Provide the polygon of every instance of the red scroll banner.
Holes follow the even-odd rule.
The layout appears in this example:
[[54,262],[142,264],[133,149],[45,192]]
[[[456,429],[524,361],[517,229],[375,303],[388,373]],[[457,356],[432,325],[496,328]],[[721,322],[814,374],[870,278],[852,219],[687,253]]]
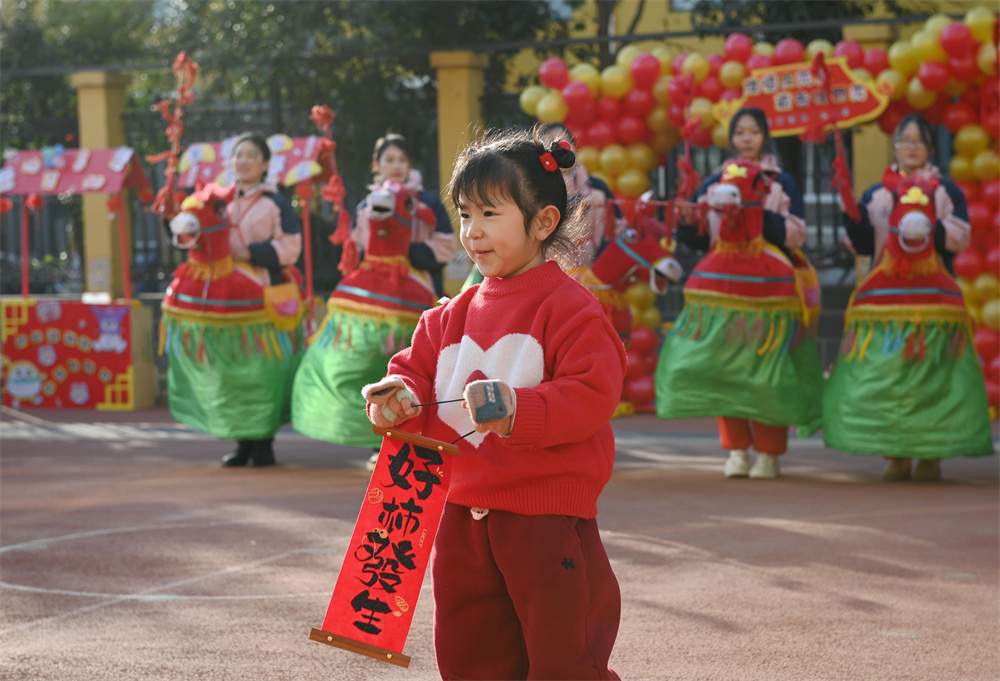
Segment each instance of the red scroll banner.
[[321,629],[312,628],[309,639],[408,668],[410,658],[402,653],[450,485],[453,455],[458,455],[458,447],[410,433],[374,428],[383,438],[382,447]]

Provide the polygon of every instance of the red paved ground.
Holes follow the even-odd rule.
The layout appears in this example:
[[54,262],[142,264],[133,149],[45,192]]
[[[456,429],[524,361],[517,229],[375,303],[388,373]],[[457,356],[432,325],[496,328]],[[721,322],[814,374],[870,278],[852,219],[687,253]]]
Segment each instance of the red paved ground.
[[[308,641],[309,629],[320,625],[368,478],[363,466],[366,450],[335,447],[283,431],[276,441],[280,468],[223,470],[217,464],[227,445],[176,426],[164,410],[117,414],[68,411],[1,414],[0,440],[0,679],[35,680],[342,679],[437,679],[430,636],[431,601],[427,583],[405,651],[414,659],[408,671]],[[645,415],[616,420],[620,460],[600,503],[599,523],[623,591],[623,619],[612,663],[626,680],[869,681],[994,681],[1000,678],[1000,480],[997,457],[946,461],[942,484],[880,483],[881,460],[828,451],[817,438],[793,443],[778,481],[726,480],[711,420],[667,422]]]

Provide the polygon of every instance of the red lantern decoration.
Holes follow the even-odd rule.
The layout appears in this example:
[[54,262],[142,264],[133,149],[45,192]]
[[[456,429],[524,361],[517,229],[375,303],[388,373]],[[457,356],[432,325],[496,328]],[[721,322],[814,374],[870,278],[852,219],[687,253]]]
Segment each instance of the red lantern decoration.
[[562,90],[569,82],[569,70],[565,62],[559,58],[554,57],[543,61],[539,68],[539,79],[544,86],[558,90]]
[[312,184],[308,182],[304,182],[296,185],[294,192],[296,196],[304,201],[312,198],[314,193]]
[[964,126],[978,121],[977,111],[967,104],[960,101],[951,104],[947,104],[942,117],[942,123],[948,130],[954,134]]
[[921,64],[918,70],[917,75],[922,85],[928,90],[938,92],[946,86],[951,75],[947,67],[937,62],[930,61]]
[[109,211],[113,213],[118,211],[122,206],[122,198],[118,195],[114,195],[109,197],[106,204]]
[[139,201],[143,204],[148,204],[154,200],[155,196],[151,189],[145,188],[140,190],[138,194]]
[[742,33],[732,33],[726,39],[724,45],[724,56],[725,60],[733,60],[742,63],[746,63],[753,53],[753,40],[748,36]]
[[833,53],[833,57],[846,57],[849,69],[855,69],[863,67],[864,59],[864,51],[860,44],[854,41],[846,40],[842,40],[835,45]]
[[655,84],[661,73],[661,66],[659,60],[651,54],[639,54],[632,62],[630,66],[630,70],[633,82],[638,89],[645,90],[649,90]]
[[891,67],[886,51],[879,48],[871,48],[864,53],[863,66],[871,75],[876,76]]
[[9,212],[13,207],[13,202],[6,197],[0,197],[0,214],[5,214]]
[[956,255],[953,261],[953,267],[956,274],[960,277],[969,281],[973,281],[981,274],[985,271],[986,267],[984,260],[980,254],[971,248],[967,248]]
[[963,22],[952,22],[941,30],[939,37],[939,41],[942,48],[950,57],[959,58],[971,54],[974,41],[970,30]]
[[605,96],[600,98],[596,103],[597,115],[602,120],[614,123],[622,116],[622,103],[613,98]]
[[779,41],[775,44],[772,56],[772,61],[774,65],[780,65],[798,63],[804,60],[805,51],[803,46],[799,41],[792,38],[786,38]]
[[26,205],[29,209],[34,211],[38,210],[44,206],[45,202],[44,198],[38,194],[32,193],[27,196],[26,201]]

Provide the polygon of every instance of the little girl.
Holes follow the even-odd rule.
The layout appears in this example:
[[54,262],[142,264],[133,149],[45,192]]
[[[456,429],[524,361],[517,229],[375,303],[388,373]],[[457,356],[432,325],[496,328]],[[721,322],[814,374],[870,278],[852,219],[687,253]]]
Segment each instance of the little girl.
[[[613,469],[615,442],[609,421],[617,404],[625,366],[623,346],[594,296],[546,256],[572,263],[580,221],[567,217],[567,193],[560,169],[572,167],[576,158],[565,141],[544,146],[536,133],[508,131],[469,148],[457,162],[449,192],[461,216],[461,242],[484,276],[484,282],[421,316],[410,347],[393,356],[385,379],[364,388],[369,418],[378,426],[399,428],[446,441],[460,439],[461,455],[455,460],[451,487],[432,555],[435,648],[439,671],[443,679],[618,679],[608,663],[620,620],[620,591],[598,532],[596,502]],[[501,396],[503,407],[486,419],[470,406],[484,390]],[[466,400],[432,407],[421,404],[458,398]]]

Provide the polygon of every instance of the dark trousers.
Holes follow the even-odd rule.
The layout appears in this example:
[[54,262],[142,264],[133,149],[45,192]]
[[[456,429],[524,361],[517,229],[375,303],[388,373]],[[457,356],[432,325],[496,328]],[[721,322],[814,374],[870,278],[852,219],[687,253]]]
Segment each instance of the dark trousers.
[[475,520],[467,507],[447,503],[432,554],[434,613],[434,643],[439,671],[443,679],[619,679],[607,665],[618,630],[621,608],[620,590],[599,535],[596,521],[558,515],[528,516],[493,510],[482,520]]

